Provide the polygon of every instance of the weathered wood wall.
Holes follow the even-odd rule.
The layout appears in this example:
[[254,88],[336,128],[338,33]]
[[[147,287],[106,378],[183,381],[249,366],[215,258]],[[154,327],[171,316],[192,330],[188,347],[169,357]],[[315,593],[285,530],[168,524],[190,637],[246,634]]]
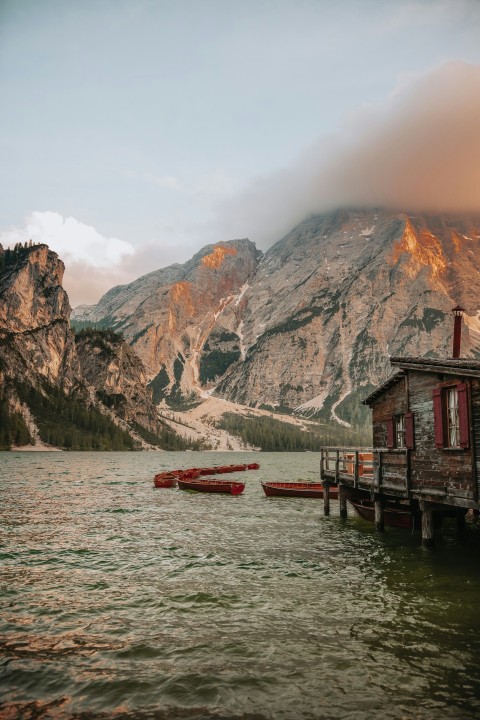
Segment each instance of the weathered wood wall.
[[471,385],[472,407],[473,430],[475,461],[477,480],[477,497],[480,497],[480,379],[472,378]]
[[378,447],[385,448],[387,445],[387,420],[392,418],[393,415],[407,412],[407,398],[405,382],[405,378],[401,377],[396,383],[388,388],[380,395],[375,400],[372,406],[373,442],[373,447]]
[[463,449],[443,448],[439,449],[435,447],[434,438],[433,391],[442,382],[447,381],[452,384],[463,382],[462,378],[453,375],[443,376],[428,372],[408,371],[409,383],[410,411],[414,413],[415,431],[415,448],[411,456],[412,480],[412,489],[419,487],[432,487],[438,489],[449,488],[451,494],[463,497],[473,497],[473,481],[471,448]]
[[415,446],[410,455],[411,479],[411,491],[429,488],[439,493],[447,487],[448,494],[461,498],[473,499],[476,495],[475,480],[472,463],[475,456],[478,477],[480,477],[480,380],[474,378],[471,383],[467,380],[468,389],[471,385],[471,401],[469,407],[470,418],[473,423],[473,456],[471,447],[464,449],[435,447],[434,436],[433,389],[442,382],[457,383],[466,381],[460,376],[442,376],[437,373],[408,370],[406,381],[401,379],[375,399],[372,404],[373,440],[374,447],[385,448],[387,443],[387,420],[396,414],[411,411],[414,417],[414,430]]

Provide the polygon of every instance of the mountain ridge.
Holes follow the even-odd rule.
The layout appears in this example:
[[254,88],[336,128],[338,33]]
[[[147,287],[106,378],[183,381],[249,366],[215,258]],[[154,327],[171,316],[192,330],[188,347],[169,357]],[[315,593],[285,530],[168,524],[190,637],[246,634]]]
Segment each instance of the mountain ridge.
[[[448,355],[451,335],[450,309],[459,303],[466,307],[463,352],[476,357],[480,352],[480,327],[479,314],[480,220],[477,216],[393,212],[385,209],[341,209],[308,218],[260,256],[250,241],[229,241],[242,244],[243,267],[236,267],[238,253],[223,257],[216,266],[182,280],[153,289],[157,304],[127,295],[121,312],[109,317],[102,309],[102,300],[96,307],[96,319],[124,332],[126,338],[143,359],[156,400],[179,408],[186,397],[199,402],[208,393],[247,406],[262,406],[314,416],[341,424],[361,424],[369,417],[359,400],[389,375],[389,355],[407,353],[414,347],[419,354]],[[208,257],[217,248],[240,247],[220,242],[202,249],[195,257]],[[76,309],[74,317],[82,320],[82,313]]]

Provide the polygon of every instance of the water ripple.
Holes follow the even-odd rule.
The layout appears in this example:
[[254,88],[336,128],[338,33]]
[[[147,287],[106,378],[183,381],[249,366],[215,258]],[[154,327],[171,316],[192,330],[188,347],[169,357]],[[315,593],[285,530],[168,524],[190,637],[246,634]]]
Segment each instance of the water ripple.
[[[480,659],[480,533],[472,529],[469,544],[460,546],[453,529],[446,528],[443,546],[438,553],[423,553],[416,536],[394,530],[378,536],[370,525],[351,516],[344,522],[335,516],[338,507],[332,502],[333,517],[323,518],[321,502],[302,499],[283,502],[263,497],[258,479],[317,477],[318,458],[313,454],[293,455],[261,454],[261,473],[246,474],[246,492],[238,498],[153,490],[151,477],[161,469],[226,462],[222,454],[168,453],[62,453],[40,461],[37,453],[1,455],[3,524],[0,537],[3,611],[0,627],[2,718],[121,719],[317,720],[321,718],[447,720],[472,719],[480,716],[480,681],[477,670]],[[252,455],[237,453],[229,461],[252,461]]]

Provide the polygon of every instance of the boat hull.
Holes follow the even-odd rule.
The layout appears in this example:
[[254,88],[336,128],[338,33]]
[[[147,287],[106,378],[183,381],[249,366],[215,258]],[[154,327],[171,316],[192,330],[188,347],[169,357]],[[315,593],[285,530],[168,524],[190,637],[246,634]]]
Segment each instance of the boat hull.
[[[416,526],[415,517],[409,510],[404,510],[399,508],[385,507],[383,511],[384,520],[384,524],[393,527],[408,529],[412,529]],[[375,511],[374,504],[370,501],[363,501],[359,502],[350,500],[357,513],[364,519],[371,522],[375,521]]]
[[[191,468],[183,470],[164,471],[154,476],[154,487],[173,487],[177,480],[188,480],[197,479],[204,476],[209,476],[219,474],[239,472],[249,470],[257,470],[261,466],[257,463],[241,464],[223,466],[217,466],[197,468]],[[163,482],[173,477],[173,483]],[[217,492],[224,492],[222,489]],[[233,481],[227,481],[231,483]]]
[[158,473],[154,478],[154,486],[157,488],[171,488],[176,486],[177,482],[178,476],[172,473]]
[[222,480],[190,479],[178,479],[178,487],[183,490],[192,490],[197,492],[224,493],[234,495],[238,495],[242,494],[245,488],[245,484],[243,483],[232,481]]
[[[323,484],[318,483],[284,482],[261,482],[264,493],[268,497],[276,496],[291,497],[323,498],[324,494]],[[338,487],[330,487],[329,496],[334,499],[338,497]]]

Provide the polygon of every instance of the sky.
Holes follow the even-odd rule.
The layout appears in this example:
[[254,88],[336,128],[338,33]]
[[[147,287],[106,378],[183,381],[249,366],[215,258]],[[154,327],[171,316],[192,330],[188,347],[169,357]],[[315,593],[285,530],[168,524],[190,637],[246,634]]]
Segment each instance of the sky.
[[27,239],[48,243],[66,262],[65,285],[72,305],[96,302],[105,291],[157,268],[188,259],[205,244],[249,236],[264,251],[310,214],[342,205],[382,205],[412,210],[480,211],[480,0],[189,0],[0,0],[0,149],[0,241],[5,247]]

